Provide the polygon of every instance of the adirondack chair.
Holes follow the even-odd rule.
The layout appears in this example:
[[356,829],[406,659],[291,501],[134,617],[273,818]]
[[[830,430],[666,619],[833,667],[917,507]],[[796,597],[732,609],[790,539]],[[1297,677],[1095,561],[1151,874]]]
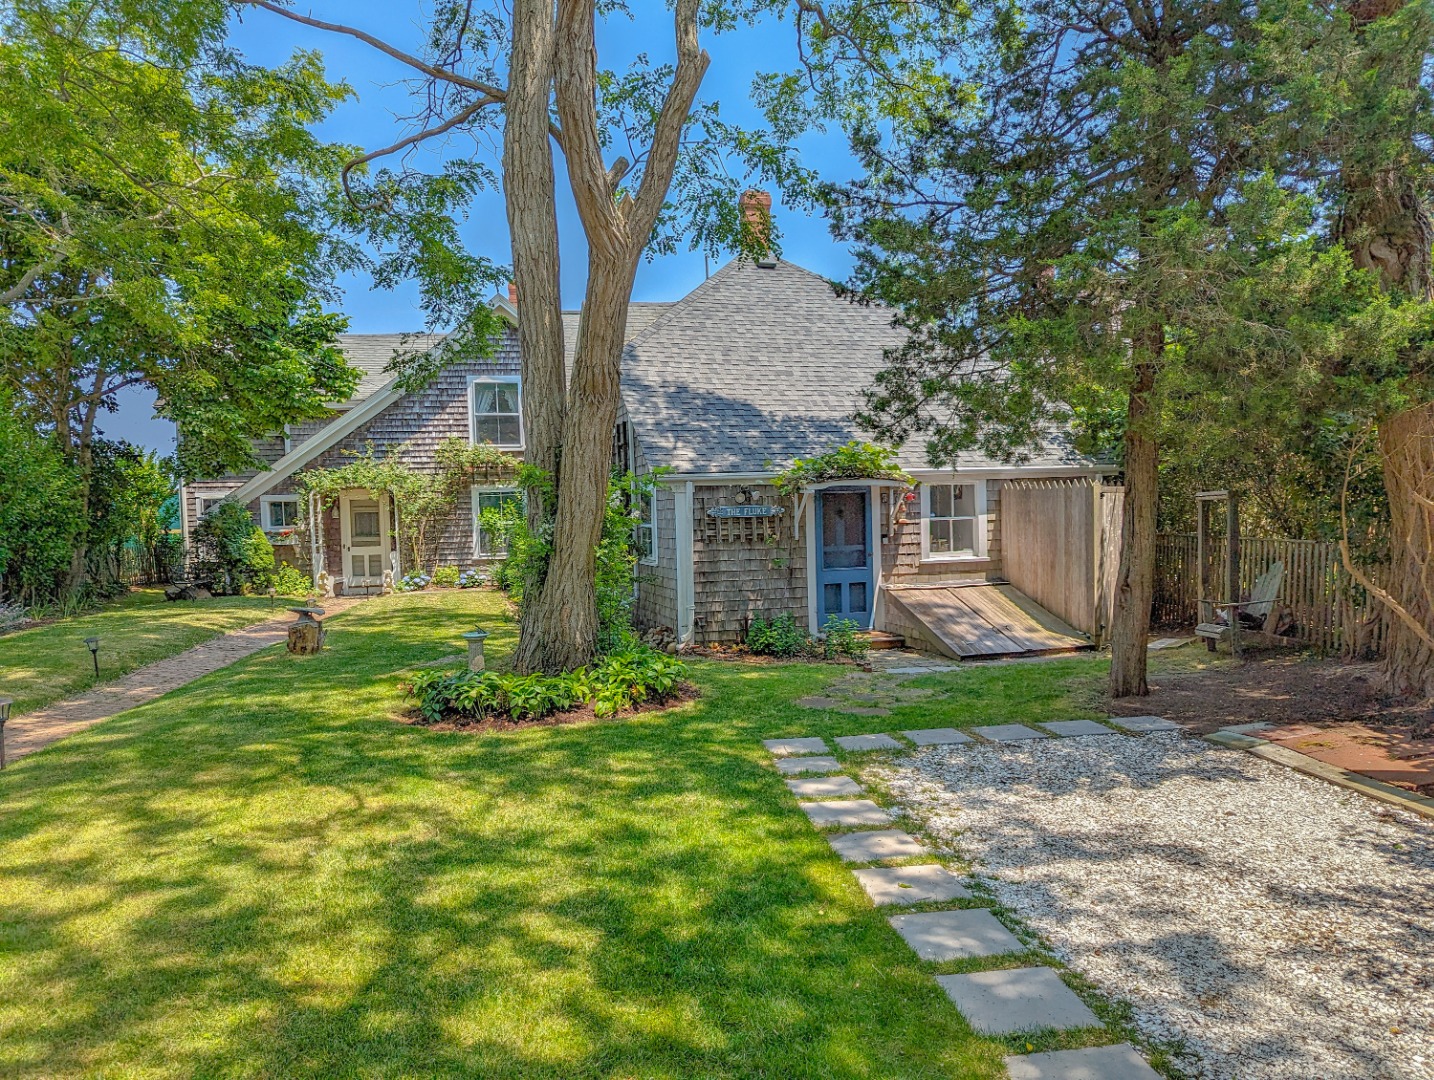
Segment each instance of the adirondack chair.
[[1273,636],[1278,622],[1279,610],[1277,604],[1284,571],[1284,562],[1277,560],[1255,581],[1249,600],[1223,603],[1207,599],[1200,601],[1217,612],[1226,611],[1223,620],[1200,623],[1196,628],[1195,634],[1207,640],[1207,649],[1214,651],[1216,643],[1231,633],[1231,624],[1238,621],[1242,612],[1260,622],[1265,635]]

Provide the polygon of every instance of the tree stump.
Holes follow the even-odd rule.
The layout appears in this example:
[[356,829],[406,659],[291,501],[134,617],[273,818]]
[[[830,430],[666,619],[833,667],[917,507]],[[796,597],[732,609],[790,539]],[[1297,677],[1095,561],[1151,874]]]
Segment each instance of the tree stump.
[[322,649],[326,635],[321,623],[315,616],[323,614],[323,610],[315,607],[291,608],[298,616],[295,623],[289,626],[287,648],[290,653],[298,655],[315,655]]

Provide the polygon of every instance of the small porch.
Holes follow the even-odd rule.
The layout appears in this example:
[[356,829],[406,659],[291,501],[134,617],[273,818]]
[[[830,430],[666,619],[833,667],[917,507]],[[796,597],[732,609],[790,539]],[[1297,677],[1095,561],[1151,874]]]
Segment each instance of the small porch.
[[315,587],[325,595],[344,596],[391,592],[395,582],[404,574],[398,542],[397,504],[390,493],[353,488],[340,491],[331,503],[314,494],[310,498],[309,515],[316,526],[310,530],[311,556],[315,572]]

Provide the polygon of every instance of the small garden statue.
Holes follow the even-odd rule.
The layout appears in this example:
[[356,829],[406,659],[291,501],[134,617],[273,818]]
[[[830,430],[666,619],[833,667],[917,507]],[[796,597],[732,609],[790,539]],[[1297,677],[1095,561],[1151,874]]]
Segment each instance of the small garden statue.
[[382,587],[382,593],[386,595],[394,592],[394,571],[391,569],[387,569],[383,572]]
[[331,598],[335,596],[333,580],[330,574],[325,570],[319,572],[316,583],[318,589],[322,596],[326,598]]

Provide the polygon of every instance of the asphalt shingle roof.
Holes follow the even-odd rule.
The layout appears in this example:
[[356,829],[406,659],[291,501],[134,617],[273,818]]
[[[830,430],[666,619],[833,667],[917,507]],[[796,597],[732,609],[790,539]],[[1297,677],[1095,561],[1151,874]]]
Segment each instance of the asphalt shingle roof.
[[[446,335],[421,333],[414,334],[382,333],[378,334],[344,334],[338,336],[338,342],[348,362],[362,373],[357,387],[346,405],[352,406],[368,397],[387,383],[393,376],[384,371],[397,349],[431,349],[442,341]],[[664,302],[640,302],[630,304],[626,339],[630,340],[645,329],[673,304]],[[579,316],[578,311],[566,311],[562,313],[565,336],[565,357],[570,371],[575,348]]]
[[[893,326],[889,308],[857,304],[836,295],[831,282],[784,260],[769,268],[734,259],[631,340],[625,351],[622,383],[626,410],[649,463],[687,473],[757,473],[785,467],[796,457],[808,457],[865,436],[852,419],[862,396],[884,364],[883,351],[905,341],[905,331]],[[1037,466],[1091,465],[1092,460],[1072,451],[1063,437],[1055,437],[1028,463]],[[911,441],[899,452],[903,468],[929,467],[920,441]],[[980,469],[1004,464],[974,453],[958,457],[957,468]]]

